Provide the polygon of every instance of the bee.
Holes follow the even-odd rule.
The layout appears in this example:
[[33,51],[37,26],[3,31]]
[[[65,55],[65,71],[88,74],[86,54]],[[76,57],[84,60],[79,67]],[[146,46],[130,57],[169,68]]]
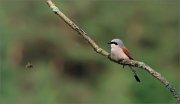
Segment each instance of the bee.
[[26,65],[26,68],[30,69],[34,67],[33,66],[29,61]]

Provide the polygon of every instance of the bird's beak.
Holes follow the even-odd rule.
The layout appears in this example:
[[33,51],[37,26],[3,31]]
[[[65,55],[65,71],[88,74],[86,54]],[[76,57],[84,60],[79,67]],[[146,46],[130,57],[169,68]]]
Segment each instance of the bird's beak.
[[106,43],[109,44],[111,44],[111,42]]

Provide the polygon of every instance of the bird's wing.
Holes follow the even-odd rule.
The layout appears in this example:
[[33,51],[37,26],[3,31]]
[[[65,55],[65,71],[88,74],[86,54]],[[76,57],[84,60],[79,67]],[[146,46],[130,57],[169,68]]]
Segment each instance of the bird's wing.
[[129,57],[129,59],[133,60],[132,56],[131,55],[126,47],[123,47],[122,49],[125,54]]

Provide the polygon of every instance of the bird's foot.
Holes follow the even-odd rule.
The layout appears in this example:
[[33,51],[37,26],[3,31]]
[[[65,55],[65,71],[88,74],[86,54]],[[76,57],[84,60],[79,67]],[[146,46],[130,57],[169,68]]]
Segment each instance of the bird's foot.
[[123,69],[125,66],[126,65],[123,65]]

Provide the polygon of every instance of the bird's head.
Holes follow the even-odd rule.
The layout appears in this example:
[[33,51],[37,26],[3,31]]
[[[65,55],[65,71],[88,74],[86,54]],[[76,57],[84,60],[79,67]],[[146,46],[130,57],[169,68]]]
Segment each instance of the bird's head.
[[111,42],[107,43],[110,44],[111,44],[111,48],[116,47],[123,48],[124,46],[123,42],[121,41],[123,40],[117,39],[112,39]]

